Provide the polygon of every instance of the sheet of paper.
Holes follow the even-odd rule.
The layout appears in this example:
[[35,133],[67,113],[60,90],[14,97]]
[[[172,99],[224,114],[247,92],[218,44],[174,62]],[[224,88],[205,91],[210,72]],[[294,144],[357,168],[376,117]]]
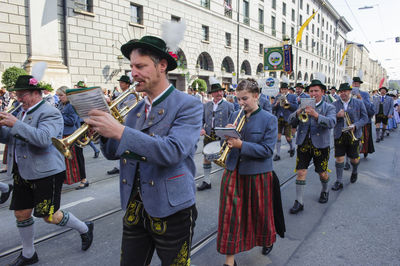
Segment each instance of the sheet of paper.
[[216,127],[215,130],[216,135],[222,139],[225,139],[225,136],[227,136],[235,138],[240,138],[241,136],[239,132],[234,128],[228,128]]
[[308,106],[310,106],[314,108],[314,110],[316,105],[315,98],[301,98],[300,107],[302,109],[304,109]]
[[101,87],[91,87],[87,88],[68,89],[66,92],[69,101],[76,111],[80,118],[85,119],[89,117],[88,113],[92,110],[96,109],[110,113],[110,110],[103,93]]

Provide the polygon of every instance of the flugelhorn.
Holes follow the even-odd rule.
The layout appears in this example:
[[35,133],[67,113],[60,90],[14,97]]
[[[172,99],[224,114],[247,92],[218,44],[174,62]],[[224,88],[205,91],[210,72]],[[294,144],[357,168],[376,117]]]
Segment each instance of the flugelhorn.
[[287,99],[287,96],[282,94],[280,97],[280,106],[284,108],[284,109],[288,109],[290,108],[290,104]]
[[13,104],[16,100],[15,99],[11,99],[9,105],[8,103],[7,110],[3,112],[8,113],[12,113],[22,107],[23,103],[21,102],[17,103],[19,104],[15,106],[13,106]]
[[[87,134],[90,126],[85,123],[70,135],[62,139],[52,138],[52,143],[66,158],[70,159],[72,158],[71,147],[75,143],[81,146],[86,146],[91,140],[95,141],[101,136],[96,132],[91,135]],[[135,82],[132,87],[122,93],[114,100],[110,103],[109,108],[112,116],[121,123],[123,123],[125,118],[130,111],[136,106],[140,99],[138,93],[136,93],[135,88],[138,83],[139,82]],[[126,106],[119,110],[117,106],[131,94],[135,95],[136,99],[136,102],[130,106]]]
[[305,111],[305,110],[304,108],[298,116],[299,120],[304,123],[305,123],[309,120],[309,116],[308,115]]
[[344,114],[344,120],[346,127],[345,126],[342,130],[342,132],[346,132],[351,134],[352,138],[352,141],[356,141],[358,140],[355,136],[353,131],[353,127],[350,127],[351,123],[351,120],[349,115],[346,111]]
[[[226,167],[226,160],[229,153],[231,149],[228,145],[226,139],[222,144],[220,152],[220,156],[218,159],[214,160],[214,163],[224,168]],[[240,133],[245,123],[246,116],[244,115],[240,118],[241,115],[244,109],[242,106],[233,124],[234,125],[236,125],[237,123],[236,130]]]

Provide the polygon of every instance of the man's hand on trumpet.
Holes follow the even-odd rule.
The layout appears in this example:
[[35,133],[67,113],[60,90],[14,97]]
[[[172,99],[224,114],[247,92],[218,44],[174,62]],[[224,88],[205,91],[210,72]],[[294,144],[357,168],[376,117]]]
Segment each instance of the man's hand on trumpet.
[[0,112],[0,126],[6,126],[12,128],[14,125],[18,120],[16,117],[9,113],[5,112]]
[[121,139],[125,128],[125,126],[119,123],[111,114],[98,110],[93,110],[89,112],[89,118],[84,120],[86,123],[92,127],[92,129],[99,133],[101,136],[114,139],[119,140]]

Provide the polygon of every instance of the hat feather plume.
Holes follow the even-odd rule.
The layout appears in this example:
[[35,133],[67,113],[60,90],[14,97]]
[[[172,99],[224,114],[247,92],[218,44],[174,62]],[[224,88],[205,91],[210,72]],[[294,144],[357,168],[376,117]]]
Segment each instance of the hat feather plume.
[[289,84],[290,82],[290,81],[287,76],[283,76],[281,79],[282,82],[285,83]]
[[210,85],[217,84],[219,84],[219,80],[215,77],[212,76],[210,77],[209,78]]
[[47,63],[42,61],[34,64],[32,68],[32,72],[31,74],[38,82],[41,81],[44,75],[44,73],[47,67]]
[[324,74],[321,72],[318,72],[314,73],[314,78],[315,80],[319,80],[322,84],[325,84],[325,80],[326,78],[325,74]]
[[166,22],[162,24],[162,38],[166,43],[166,44],[170,51],[174,52],[175,53],[178,51],[180,42],[184,39],[184,34],[186,29],[186,25],[184,21],[182,20],[178,22],[174,21]]
[[344,82],[349,84],[349,86],[352,82],[352,80],[348,75],[344,75],[343,80],[344,78]]
[[358,72],[358,76],[362,81],[363,75],[363,70],[361,69],[360,68]]

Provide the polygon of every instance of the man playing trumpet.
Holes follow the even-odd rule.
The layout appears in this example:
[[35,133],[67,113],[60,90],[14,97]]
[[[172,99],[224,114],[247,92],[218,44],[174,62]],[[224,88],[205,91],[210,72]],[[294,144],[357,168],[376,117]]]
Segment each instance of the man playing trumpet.
[[[328,186],[329,177],[327,172],[330,150],[330,130],[336,125],[336,114],[334,106],[325,102],[322,98],[326,90],[326,86],[319,80],[313,80],[307,88],[310,94],[311,98],[315,99],[316,104],[315,108],[307,105],[305,109],[301,107],[289,116],[289,121],[292,126],[297,126],[298,131],[298,135],[295,142],[298,146],[297,150],[296,169],[297,173],[296,186],[296,199],[294,204],[289,213],[295,214],[304,209],[303,196],[304,186],[306,182],[307,169],[312,158],[315,166],[315,172],[319,173],[322,188],[319,200],[320,203],[326,203],[329,197]],[[303,116],[307,116],[306,120]]]
[[362,128],[368,121],[368,117],[366,109],[361,99],[351,98],[351,86],[347,83],[340,84],[339,92],[340,100],[334,102],[333,105],[335,106],[336,110],[337,123],[334,129],[334,141],[336,162],[335,164],[336,168],[337,180],[333,185],[332,190],[336,191],[343,188],[343,172],[345,155],[349,156],[352,167],[352,172],[350,182],[354,184],[357,180],[357,177],[359,161],[359,140],[362,134]]

